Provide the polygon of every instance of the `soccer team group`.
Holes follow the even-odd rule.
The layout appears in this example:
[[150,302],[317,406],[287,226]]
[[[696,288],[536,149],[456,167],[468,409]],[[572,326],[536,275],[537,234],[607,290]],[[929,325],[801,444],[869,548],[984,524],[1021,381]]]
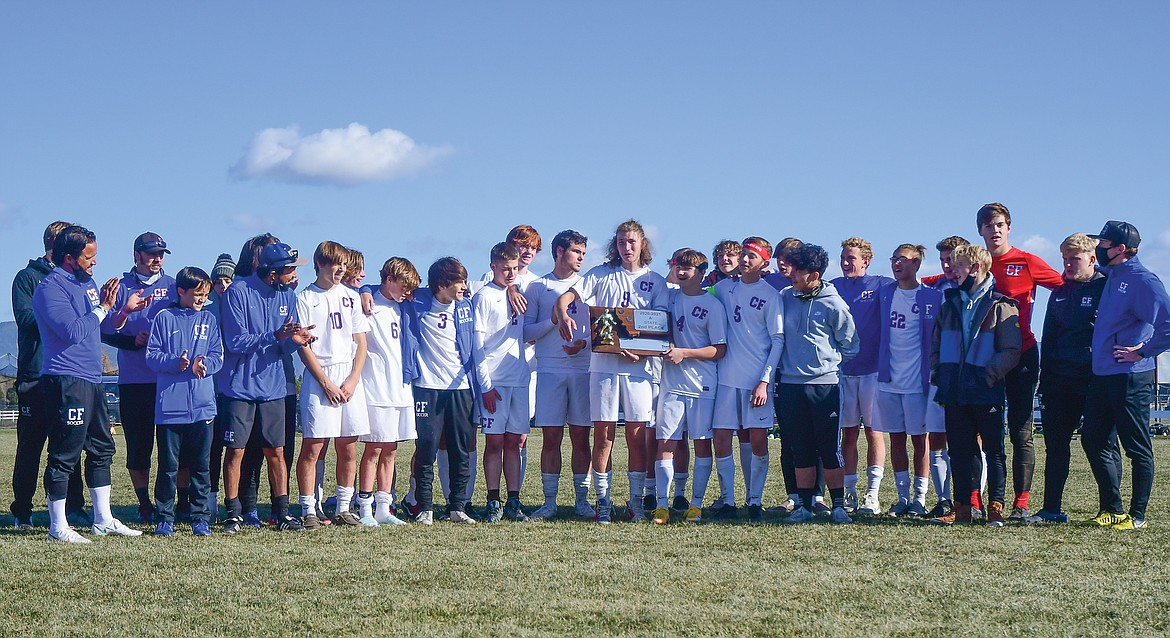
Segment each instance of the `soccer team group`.
[[[709,257],[690,247],[673,252],[667,277],[651,269],[652,245],[634,219],[617,226],[601,264],[582,273],[589,240],[571,229],[552,238],[553,270],[542,277],[528,270],[543,241],[532,226],[516,226],[490,253],[490,271],[473,283],[459,260],[445,256],[428,267],[425,282],[409,259],[385,260],[375,285],[364,285],[364,256],[335,242],[323,241],[313,253],[314,281],[297,292],[300,254],[268,233],[247,240],[237,262],[222,254],[210,274],[194,266],[165,274],[166,241],[149,231],[135,238],[133,269],[99,287],[92,277],[98,246],[92,231],[59,221],[45,231],[45,253],[17,275],[12,294],[20,333],[18,446],[11,509],[18,526],[29,528],[43,455],[51,541],[90,543],[80,526],[97,535],[142,535],[113,516],[109,501],[114,446],[102,383],[102,342],[118,349],[120,403],[129,474],[139,501],[139,522],[168,537],[185,518],[196,536],[263,526],[256,508],[262,468],[267,465],[274,530],[301,531],[331,526],[431,525],[435,518],[434,477],[438,473],[447,519],[456,524],[578,517],[608,524],[614,515],[611,453],[620,422],[628,451],[628,499],[621,513],[633,521],[764,521],[764,486],[772,462],[768,441],[776,425],[786,496],[774,510],[782,523],[850,523],[855,515],[913,517],[938,524],[1067,523],[1062,498],[1076,428],[1099,489],[1098,525],[1124,530],[1143,528],[1155,468],[1148,422],[1156,356],[1170,346],[1170,302],[1162,284],[1137,258],[1140,234],[1129,222],[1109,221],[1097,235],[1073,234],[1062,242],[1063,273],[1010,243],[1011,213],[995,202],[975,214],[981,246],[954,235],[937,243],[942,275],[918,277],[927,249],[916,243],[899,244],[888,256],[893,278],[869,274],[874,248],[861,237],[841,241],[841,278],[823,280],[830,258],[826,249],[791,237],[774,246],[763,237],[721,241]],[[669,311],[671,346],[662,356],[592,352],[589,306]],[[1042,400],[1047,456],[1042,510],[1029,511],[1034,462],[1032,413],[1038,385]],[[540,472],[545,502],[533,512],[519,501],[532,425],[541,429]],[[398,443],[414,440],[408,491],[398,500],[394,472]],[[563,437],[568,429],[575,505],[559,510]],[[1052,289],[1039,345],[1029,324],[1036,286]],[[898,496],[886,511],[878,501],[888,451]],[[1121,499],[1122,449],[1132,462],[1129,510]],[[333,504],[324,500],[325,456],[335,454]],[[1010,436],[1013,501],[1006,501],[1005,422]],[[290,514],[289,477],[295,463],[300,517]],[[470,505],[479,468],[487,495],[482,511]],[[858,438],[867,440],[864,492],[859,492]],[[83,479],[90,491],[92,518],[84,511]],[[737,505],[737,471],[742,478],[744,513]],[[305,365],[299,391],[292,357]],[[713,472],[719,495],[706,500]],[[938,502],[926,509],[931,482]],[[152,456],[158,459],[151,501]]]

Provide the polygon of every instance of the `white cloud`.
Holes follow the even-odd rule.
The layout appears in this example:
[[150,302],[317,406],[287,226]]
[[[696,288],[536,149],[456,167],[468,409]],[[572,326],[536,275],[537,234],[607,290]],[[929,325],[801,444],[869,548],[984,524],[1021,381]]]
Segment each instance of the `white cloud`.
[[243,156],[228,172],[233,178],[244,180],[269,180],[296,183],[345,185],[390,180],[412,174],[453,152],[451,146],[431,147],[420,145],[404,133],[387,128],[372,133],[366,126],[352,122],[347,128],[327,129],[302,137],[297,126],[266,129],[258,133]]
[[237,213],[229,216],[227,220],[228,225],[238,230],[255,233],[270,232],[278,227],[278,221],[276,218],[257,215],[250,213]]
[[1022,242],[1019,247],[1024,250],[1042,258],[1059,271],[1062,267],[1062,258],[1060,253],[1059,244],[1047,238],[1040,235],[1031,235]]

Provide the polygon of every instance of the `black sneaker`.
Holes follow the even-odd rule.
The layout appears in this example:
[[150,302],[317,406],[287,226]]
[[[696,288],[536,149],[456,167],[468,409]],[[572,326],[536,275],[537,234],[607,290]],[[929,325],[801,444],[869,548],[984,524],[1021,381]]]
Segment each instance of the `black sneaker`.
[[751,524],[763,524],[763,509],[761,505],[748,505],[748,519]]
[[690,501],[681,495],[675,497],[670,508],[672,512],[678,513],[682,513],[686,512],[690,505]]
[[720,521],[734,521],[738,519],[738,509],[735,505],[725,504],[715,511],[709,518],[709,520]]
[[226,534],[237,534],[241,529],[243,521],[242,517],[236,516],[238,517],[231,517],[224,520],[222,524],[222,531]]
[[646,494],[642,499],[642,506],[644,512],[652,512],[657,506],[657,499],[653,496]]
[[942,499],[926,514],[925,518],[930,519],[940,518],[950,514],[953,509],[954,509],[952,500],[946,499]]
[[286,515],[278,520],[275,527],[276,531],[285,532],[302,532],[306,529],[300,520],[289,515]]

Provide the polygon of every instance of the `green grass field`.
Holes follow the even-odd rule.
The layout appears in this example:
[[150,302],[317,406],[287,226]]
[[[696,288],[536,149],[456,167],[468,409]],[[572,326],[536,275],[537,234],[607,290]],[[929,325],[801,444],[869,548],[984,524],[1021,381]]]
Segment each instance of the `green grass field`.
[[[296,535],[263,530],[196,540],[183,525],[174,538],[102,538],[87,546],[49,544],[44,529],[16,532],[5,515],[0,536],[0,635],[253,635],[261,633],[388,635],[472,634],[477,635],[705,635],[920,636],[1065,635],[1164,636],[1170,633],[1170,485],[1164,469],[1157,477],[1147,530],[1127,533],[1081,525],[941,528],[887,518],[847,526],[814,525],[616,524],[604,527],[577,521],[465,526],[440,523],[428,528],[331,529]],[[1095,486],[1076,444],[1065,509],[1076,520],[1096,514]],[[540,503],[539,434],[534,432],[524,502],[534,506]],[[8,504],[15,431],[0,430],[0,466],[5,477],[2,502]],[[129,521],[134,498],[119,458],[114,493],[117,513]],[[625,499],[624,446],[619,443],[615,459],[615,501]],[[773,505],[782,498],[778,469],[770,473],[765,502]],[[1155,441],[1159,468],[1170,467],[1170,440]],[[571,480],[562,479],[562,504],[571,504]],[[893,481],[883,482],[883,504],[893,499]],[[1035,502],[1043,491],[1042,471],[1037,471]],[[1043,439],[1037,439],[1038,459],[1043,462]],[[475,504],[484,500],[481,478]],[[42,510],[33,522],[48,524]],[[714,476],[708,494],[718,493]]]

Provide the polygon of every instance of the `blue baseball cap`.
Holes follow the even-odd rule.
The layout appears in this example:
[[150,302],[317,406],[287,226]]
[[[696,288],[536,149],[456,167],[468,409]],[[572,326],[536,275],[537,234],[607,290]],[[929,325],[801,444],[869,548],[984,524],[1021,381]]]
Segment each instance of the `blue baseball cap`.
[[147,232],[140,235],[135,239],[134,246],[134,252],[156,253],[160,252],[168,254],[172,253],[167,248],[167,243],[157,233]]
[[290,248],[287,244],[281,243],[274,243],[264,247],[259,256],[258,265],[260,269],[271,270],[291,266],[299,266],[307,264],[307,260],[300,258],[298,251]]

